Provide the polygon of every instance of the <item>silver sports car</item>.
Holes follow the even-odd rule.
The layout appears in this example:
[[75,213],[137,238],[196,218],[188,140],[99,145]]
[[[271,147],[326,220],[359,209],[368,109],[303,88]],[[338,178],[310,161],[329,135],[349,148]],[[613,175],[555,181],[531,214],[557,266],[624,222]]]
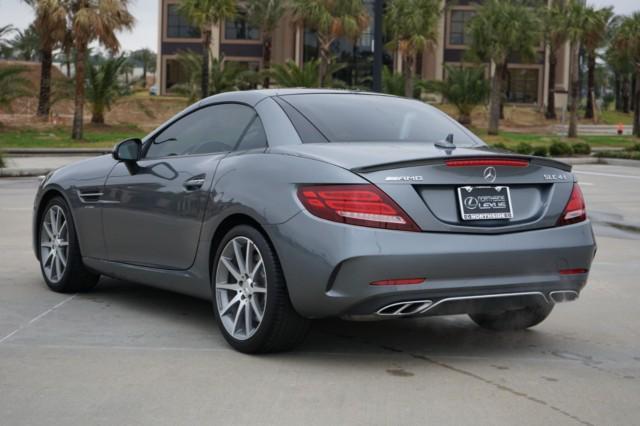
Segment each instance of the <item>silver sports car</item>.
[[297,89],[235,92],[213,96],[186,109],[143,139],[127,139],[116,146],[112,154],[84,161],[57,170],[44,178],[35,199],[33,243],[46,283],[54,291],[75,292],[93,289],[101,274],[212,300],[220,331],[235,349],[250,353],[286,350],[302,340],[312,319],[328,317],[385,319],[467,313],[479,326],[495,330],[521,330],[542,322],[558,302],[575,300],[585,285],[596,246],[581,191],[569,166],[553,160],[495,151],[439,110],[418,101],[370,93]]

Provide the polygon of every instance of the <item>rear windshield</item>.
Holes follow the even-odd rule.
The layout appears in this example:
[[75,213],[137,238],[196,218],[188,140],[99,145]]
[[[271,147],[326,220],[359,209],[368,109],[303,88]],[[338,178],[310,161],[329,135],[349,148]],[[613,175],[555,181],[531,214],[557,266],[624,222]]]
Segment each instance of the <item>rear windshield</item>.
[[[310,121],[325,138],[328,142],[403,142],[432,143],[446,139],[452,133],[455,145],[468,146],[481,145],[464,128],[444,113],[420,101],[393,97],[364,94],[303,94],[299,95],[287,95],[281,97]],[[317,142],[317,138],[313,140],[307,140],[303,137],[303,142]]]

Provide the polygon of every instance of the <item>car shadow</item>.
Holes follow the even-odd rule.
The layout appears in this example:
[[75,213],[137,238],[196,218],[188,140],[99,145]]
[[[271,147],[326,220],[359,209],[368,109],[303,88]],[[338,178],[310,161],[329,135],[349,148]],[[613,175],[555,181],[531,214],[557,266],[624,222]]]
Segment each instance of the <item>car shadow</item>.
[[[287,356],[293,356],[297,353],[310,355],[317,354],[376,354],[405,353],[409,355],[463,357],[490,357],[499,356],[525,357],[546,352],[543,348],[562,343],[561,336],[536,329],[524,331],[496,333],[479,328],[466,316],[453,316],[362,322],[347,321],[338,319],[313,320],[310,332],[305,341]],[[147,323],[157,320],[190,332],[196,336],[211,336],[211,344],[206,346],[227,345],[215,323],[215,317],[209,301],[123,281],[103,278],[99,286],[82,298],[100,303],[143,317]],[[193,343],[201,346],[203,341]],[[183,339],[179,344],[186,344]]]

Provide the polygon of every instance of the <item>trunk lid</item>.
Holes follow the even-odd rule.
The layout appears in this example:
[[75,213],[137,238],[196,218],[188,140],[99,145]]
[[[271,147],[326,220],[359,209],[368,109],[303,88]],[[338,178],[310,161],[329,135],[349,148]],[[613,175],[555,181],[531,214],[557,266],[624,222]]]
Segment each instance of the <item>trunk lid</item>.
[[[279,151],[327,162],[348,169],[378,186],[403,208],[422,230],[434,232],[483,233],[504,233],[546,228],[555,226],[570,196],[574,179],[569,165],[553,160],[494,151],[485,147],[446,150],[429,144],[403,143],[326,143],[279,147]],[[465,198],[459,196],[458,189],[472,187],[508,187],[513,217],[509,219],[475,220],[463,220],[461,200]]]

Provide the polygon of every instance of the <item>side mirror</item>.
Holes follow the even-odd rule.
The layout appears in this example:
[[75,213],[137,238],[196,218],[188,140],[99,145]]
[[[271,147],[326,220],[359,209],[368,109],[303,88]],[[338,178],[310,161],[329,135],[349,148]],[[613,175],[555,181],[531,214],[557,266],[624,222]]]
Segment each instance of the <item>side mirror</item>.
[[137,138],[131,138],[133,139],[128,139],[121,142],[116,145],[112,153],[114,159],[119,161],[128,162],[136,162],[141,159],[141,155],[142,141]]

